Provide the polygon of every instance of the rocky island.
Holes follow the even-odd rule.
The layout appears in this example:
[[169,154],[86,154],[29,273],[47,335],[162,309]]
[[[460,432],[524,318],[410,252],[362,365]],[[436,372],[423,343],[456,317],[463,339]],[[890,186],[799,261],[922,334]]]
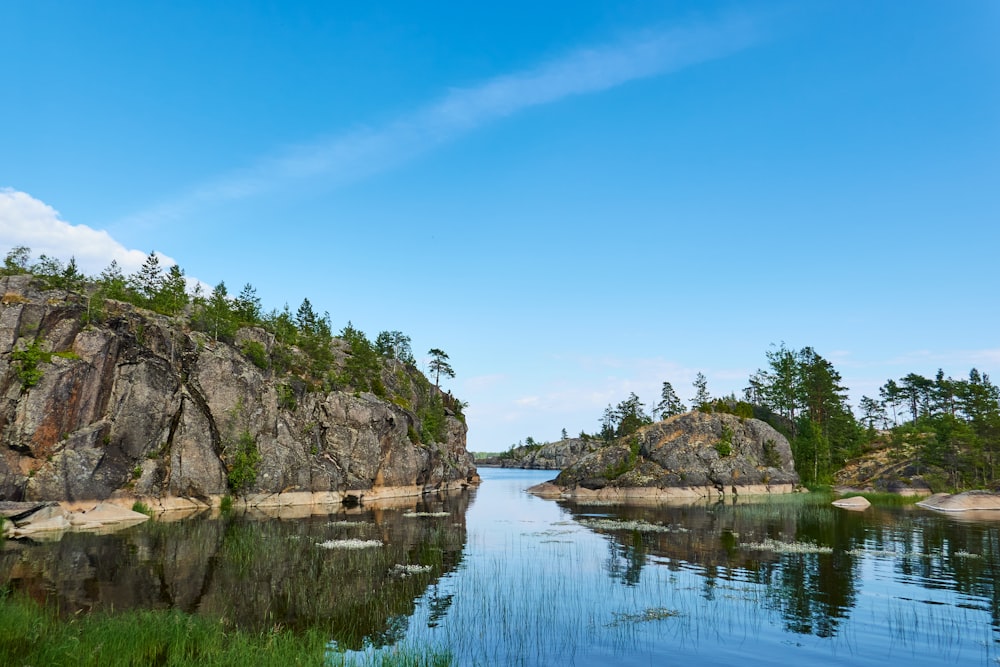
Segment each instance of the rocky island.
[[[348,326],[341,337],[322,336],[322,324],[282,339],[260,326],[226,320],[232,327],[213,331],[209,301],[193,315],[190,307],[171,316],[106,296],[108,291],[92,283],[65,290],[28,273],[0,278],[0,501],[58,501],[73,508],[108,501],[129,507],[137,499],[155,510],[218,505],[224,497],[249,505],[301,503],[352,503],[463,486],[479,481],[468,450],[462,404],[427,379],[409,359],[378,353],[361,333]],[[194,315],[202,319],[197,329],[190,325]]]
[[764,421],[728,414],[693,411],[642,427],[629,436],[619,438],[584,456],[564,470],[551,482],[533,487],[531,491],[541,496],[627,500],[715,497],[730,494],[750,495],[792,492],[799,483],[790,446],[786,438]]

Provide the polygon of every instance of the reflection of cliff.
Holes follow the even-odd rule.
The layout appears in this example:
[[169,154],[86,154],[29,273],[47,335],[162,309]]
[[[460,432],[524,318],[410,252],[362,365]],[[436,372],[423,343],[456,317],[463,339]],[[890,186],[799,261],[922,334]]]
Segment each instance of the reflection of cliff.
[[[359,649],[366,641],[377,644],[397,636],[414,608],[414,600],[460,562],[466,538],[465,515],[471,493],[459,492],[432,499],[428,497],[411,510],[366,510],[294,520],[252,521],[242,517],[186,520],[175,524],[152,523],[109,536],[69,533],[61,541],[45,544],[6,543],[0,555],[0,579],[36,598],[54,602],[65,615],[92,608],[119,611],[140,608],[172,608],[221,618],[228,625],[260,632],[278,626],[300,630],[312,627],[326,632],[343,648]],[[320,543],[346,540],[378,541],[384,546],[355,549],[321,547]]]

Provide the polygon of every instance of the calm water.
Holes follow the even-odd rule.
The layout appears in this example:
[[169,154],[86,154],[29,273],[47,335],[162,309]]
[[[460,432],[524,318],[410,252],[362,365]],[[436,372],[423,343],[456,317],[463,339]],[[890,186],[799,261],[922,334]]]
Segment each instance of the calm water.
[[457,665],[896,665],[998,665],[1000,632],[1000,523],[964,522],[915,508],[849,513],[797,495],[769,502],[633,508],[548,501],[526,495],[523,489],[552,477],[552,472],[484,469],[479,489],[425,501],[408,509],[345,512],[301,519],[203,518],[171,524],[149,523],[109,536],[69,534],[52,544],[6,543],[0,553],[0,581],[58,604],[67,613],[98,608],[172,607],[222,617],[233,625],[250,628],[322,626],[330,633],[332,647],[371,654],[398,643],[430,644],[451,650]]

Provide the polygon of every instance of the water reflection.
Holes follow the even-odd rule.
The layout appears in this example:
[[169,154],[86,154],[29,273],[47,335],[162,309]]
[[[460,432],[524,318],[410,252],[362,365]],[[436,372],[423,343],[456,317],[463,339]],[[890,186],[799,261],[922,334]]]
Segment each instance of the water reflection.
[[[695,571],[702,579],[702,597],[713,600],[718,582],[747,582],[764,587],[764,606],[779,614],[787,631],[833,638],[857,604],[865,557],[889,565],[895,582],[916,585],[919,589],[950,591],[961,595],[955,606],[990,612],[996,642],[999,638],[997,560],[1000,555],[1000,524],[960,522],[915,508],[873,509],[861,514],[830,508],[828,498],[796,496],[759,502],[700,503],[687,506],[646,506],[598,505],[559,501],[559,505],[578,523],[607,538],[608,556],[604,567],[609,577],[627,586],[639,585],[645,568],[662,566]],[[923,601],[932,604],[937,600],[925,595]]]
[[[443,575],[455,569],[461,560],[466,538],[465,514],[472,495],[467,491],[426,499],[408,509],[346,511],[303,518],[257,520],[249,516],[190,518],[176,523],[150,522],[110,535],[67,533],[60,541],[44,543],[6,541],[0,554],[0,581],[41,601],[53,602],[66,615],[101,609],[117,611],[170,608],[217,617],[230,626],[256,631],[279,627],[294,629],[317,627],[327,630],[338,646],[350,649],[396,643],[404,634],[416,600]],[[440,604],[439,614],[446,613],[447,603]]]
[[915,508],[876,509],[857,514],[832,508],[823,497],[790,496],[766,502],[634,507],[543,500],[524,493],[524,489],[547,478],[545,472],[484,470],[481,488],[404,508],[360,511],[290,519],[190,519],[174,524],[148,523],[115,535],[67,534],[61,542],[39,545],[7,541],[0,553],[0,577],[37,598],[55,600],[66,614],[92,609],[171,608],[223,618],[229,624],[261,631],[275,626],[326,629],[338,647],[371,653],[402,641],[451,652],[457,665],[642,665],[657,664],[825,666],[831,664],[924,667],[946,664],[995,664],[999,634],[997,562],[1000,556],[1000,523],[963,522]]

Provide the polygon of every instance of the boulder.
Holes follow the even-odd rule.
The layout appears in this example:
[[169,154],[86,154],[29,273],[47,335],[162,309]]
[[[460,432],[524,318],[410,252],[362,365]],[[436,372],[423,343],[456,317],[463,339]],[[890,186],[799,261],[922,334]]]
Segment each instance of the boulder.
[[957,494],[937,493],[915,504],[921,507],[941,512],[997,511],[996,517],[1000,519],[1000,494],[986,491],[969,491]]
[[870,507],[871,503],[867,499],[862,496],[854,496],[833,500],[832,505],[839,508],[855,511],[863,511]]

